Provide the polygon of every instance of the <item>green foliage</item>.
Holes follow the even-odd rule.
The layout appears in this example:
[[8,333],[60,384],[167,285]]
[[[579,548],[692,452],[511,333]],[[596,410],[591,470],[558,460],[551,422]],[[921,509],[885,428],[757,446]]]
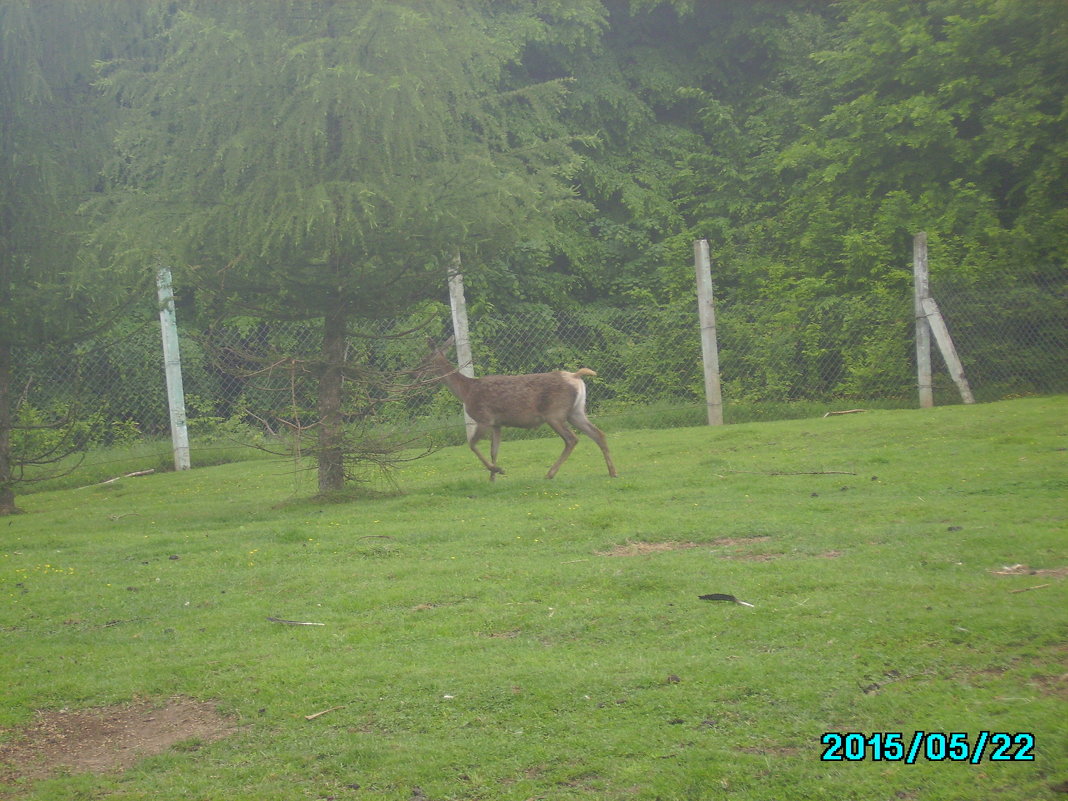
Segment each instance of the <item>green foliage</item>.
[[45,410],[28,404],[22,404],[18,409],[14,427],[11,433],[11,445],[15,463],[22,465],[48,464],[92,443],[94,428],[98,432],[105,425],[100,415],[76,418],[70,405],[55,404]]
[[[145,436],[136,420],[110,420],[103,409],[88,413],[79,409],[76,404],[56,401],[45,409],[26,403],[20,404],[12,432],[12,450],[17,464],[28,466],[64,462],[67,456],[96,447],[124,447],[141,441]],[[33,480],[40,480],[40,476],[35,475]]]
[[[1026,394],[1064,391],[1068,384],[1068,353],[1060,343],[1061,334],[1068,329],[1068,281],[1036,279],[1028,283],[993,274],[984,276],[957,276],[938,282],[936,289],[941,300],[941,307],[964,359],[965,368],[979,400],[989,400]],[[1003,371],[1005,365],[1011,365],[1011,381]]]
[[230,314],[242,307],[265,308],[278,317],[315,319],[334,303],[365,319],[396,315],[439,283],[443,265],[457,253],[494,252],[525,224],[544,225],[545,212],[564,199],[571,158],[563,132],[553,121],[563,87],[559,81],[505,88],[502,75],[517,57],[516,45],[499,27],[511,18],[441,0],[432,4],[326,3],[313,14],[298,13],[287,1],[254,6],[188,3],[160,33],[161,64],[147,72],[141,64],[121,62],[103,67],[103,83],[115,98],[133,107],[118,141],[123,159],[115,174],[118,208],[111,213],[116,238],[158,223],[161,214],[180,215],[181,223],[164,242],[154,236],[145,250],[174,253],[184,264],[199,265],[198,280],[215,290],[218,310]]
[[64,414],[63,409],[84,409],[61,400],[18,408],[22,386],[14,386],[15,375],[24,365],[15,360],[32,359],[56,345],[67,346],[110,324],[127,303],[136,277],[81,250],[85,223],[76,213],[97,185],[100,165],[108,150],[116,111],[92,88],[92,62],[106,53],[115,53],[117,28],[135,29],[137,24],[122,13],[129,3],[72,1],[53,5],[14,0],[0,4],[0,187],[0,368],[0,515],[14,510],[14,490],[27,459],[51,458],[86,439],[79,425],[92,426],[91,422],[65,424],[59,441],[50,441],[45,429],[15,432],[19,414]]
[[[81,225],[74,214],[96,180],[96,172],[108,147],[111,119],[107,107],[91,88],[91,61],[100,53],[102,26],[90,23],[96,12],[89,3],[76,0],[46,11],[33,1],[13,0],[0,6],[0,110],[0,214],[0,347],[39,346],[71,336],[89,315],[92,300],[105,301],[107,295],[88,285],[76,259]],[[110,2],[98,10],[109,24]]]
[[[795,303],[769,302],[729,308],[718,318],[721,370],[725,397],[733,401],[815,400],[850,399],[902,399],[912,391],[913,378],[910,373],[910,320],[908,300],[898,292],[857,296],[797,298]],[[760,347],[752,347],[753,331],[760,331]]]
[[[946,248],[938,254],[941,270],[982,270],[991,262],[1022,258],[1039,264],[1061,259],[1067,229],[1063,194],[1048,190],[1050,171],[1063,177],[1066,163],[1063,147],[1068,121],[1062,92],[1055,88],[1068,74],[1063,54],[1068,43],[1068,15],[1063,4],[979,2],[910,3],[889,1],[838,3],[843,20],[827,49],[812,55],[821,68],[803,90],[832,98],[830,105],[812,106],[806,129],[778,154],[778,168],[796,188],[783,208],[787,222],[782,243],[795,251],[798,262],[817,264],[832,286],[850,286],[865,281],[891,282],[904,259],[906,236],[920,230],[935,231]],[[1059,222],[1037,224],[1044,241],[1038,245],[1033,226],[1040,218]]]

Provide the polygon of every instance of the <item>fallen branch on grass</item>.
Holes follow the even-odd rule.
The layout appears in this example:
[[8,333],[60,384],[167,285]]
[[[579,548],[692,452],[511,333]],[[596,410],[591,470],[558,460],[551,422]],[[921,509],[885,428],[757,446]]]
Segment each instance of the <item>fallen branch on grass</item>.
[[333,711],[344,708],[343,704],[342,706],[336,706],[305,716],[305,719],[310,721],[327,714]]
[[266,619],[270,622],[289,625],[312,626],[325,626],[326,624],[322,623],[287,620],[269,616]]
[[1051,586],[1052,585],[1048,584],[1037,585],[1029,587],[1014,589],[1009,592],[1014,594],[1044,588]]
[[81,489],[109,484],[117,481],[123,478],[138,477],[155,473],[155,469],[146,469],[148,470],[137,471],[114,477],[96,484],[88,485],[78,488]]
[[851,409],[853,410],[834,411],[830,411],[825,413],[822,417],[851,414],[867,412],[869,410],[863,409]]

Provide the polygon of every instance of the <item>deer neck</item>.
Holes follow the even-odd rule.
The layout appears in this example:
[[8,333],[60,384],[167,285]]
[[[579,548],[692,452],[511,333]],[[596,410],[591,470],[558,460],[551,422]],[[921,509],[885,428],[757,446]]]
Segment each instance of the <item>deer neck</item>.
[[460,373],[457,368],[442,357],[435,361],[434,366],[439,379],[444,382],[453,394],[464,403],[468,397],[472,387],[476,380]]

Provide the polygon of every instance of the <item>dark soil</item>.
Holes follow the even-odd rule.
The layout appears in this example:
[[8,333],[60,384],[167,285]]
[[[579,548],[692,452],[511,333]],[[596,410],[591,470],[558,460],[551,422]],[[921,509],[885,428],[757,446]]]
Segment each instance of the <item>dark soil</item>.
[[32,722],[21,728],[0,732],[0,785],[45,778],[62,773],[105,773],[125,770],[144,757],[161,753],[180,742],[201,743],[222,739],[236,730],[236,722],[220,714],[214,704],[187,698],[173,698],[162,702],[145,700],[117,706],[76,710],[64,709],[37,712]]

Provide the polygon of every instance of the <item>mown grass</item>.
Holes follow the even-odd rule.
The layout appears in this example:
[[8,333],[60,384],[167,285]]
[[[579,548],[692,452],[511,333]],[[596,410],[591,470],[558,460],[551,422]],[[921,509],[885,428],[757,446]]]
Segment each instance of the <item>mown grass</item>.
[[[99,706],[139,697],[212,699],[241,722],[237,735],[149,757],[122,775],[76,775],[0,786],[12,798],[661,799],[1053,799],[1051,786],[1068,779],[1066,525],[1068,406],[1062,397],[918,411],[883,411],[813,420],[615,433],[609,438],[621,478],[608,479],[599,451],[585,440],[552,483],[541,478],[559,451],[557,440],[505,441],[500,457],[509,474],[492,484],[467,448],[447,448],[402,469],[399,493],[329,504],[308,500],[315,483],[284,462],[254,461],[22,497],[27,514],[0,520],[1,727],[19,727],[38,709]],[[1035,732],[1034,763],[821,763],[822,732]],[[699,601],[698,594],[731,593],[755,607]],[[1055,573],[996,575],[1002,566],[1020,564]],[[326,624],[307,628],[270,623],[267,616]],[[342,706],[309,722],[305,715]]]

